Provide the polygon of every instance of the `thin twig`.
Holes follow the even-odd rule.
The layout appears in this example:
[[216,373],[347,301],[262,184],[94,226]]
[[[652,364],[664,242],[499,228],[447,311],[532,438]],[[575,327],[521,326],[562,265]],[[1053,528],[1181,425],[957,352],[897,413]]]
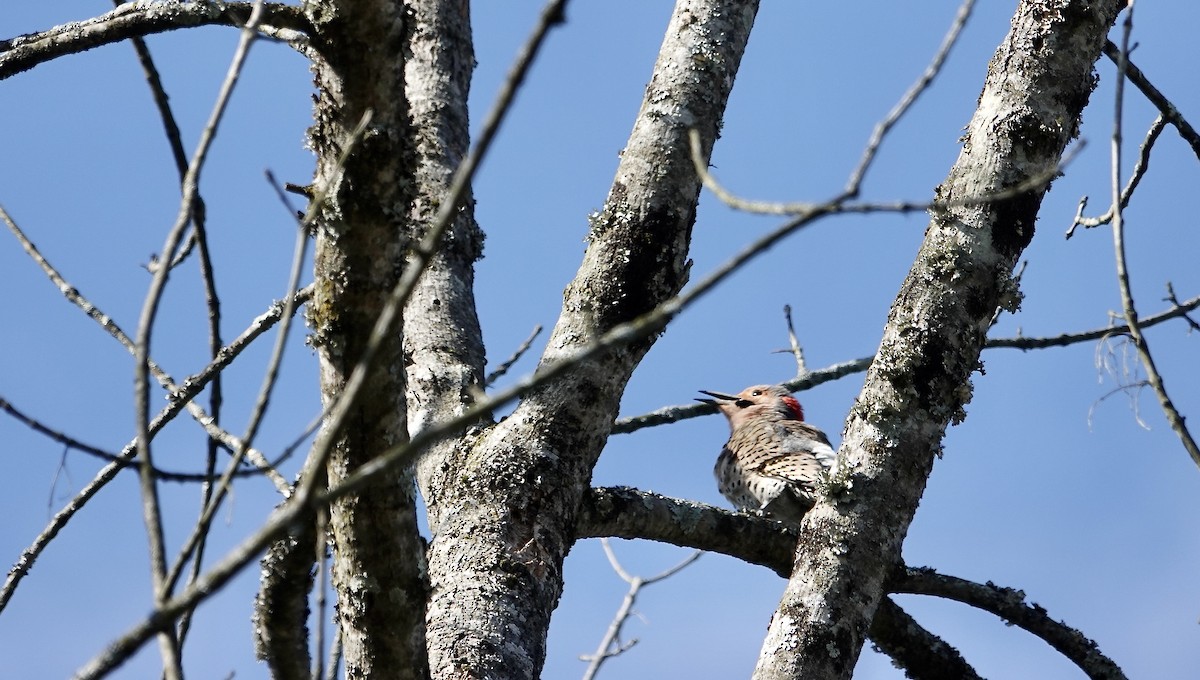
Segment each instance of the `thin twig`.
[[[170,266],[162,266],[155,271],[142,308],[135,345],[134,390],[135,428],[141,471],[140,477],[143,512],[148,537],[152,578],[156,605],[164,602],[170,594],[162,521],[157,484],[153,474],[152,452],[149,431],[150,416],[149,399],[150,348],[154,324],[170,270]],[[182,182],[182,195],[179,212],[161,251],[165,263],[170,261],[186,227],[192,218],[200,174],[250,48],[257,36],[255,28],[262,18],[263,0],[257,1],[242,33],[232,61],[208,122],[201,133],[200,140]],[[182,670],[177,637],[172,631],[158,631],[166,680],[182,680]]]
[[[1062,347],[1101,339],[1108,335],[1128,333],[1128,325],[1120,325],[1073,333],[1042,337],[1013,337],[988,339],[985,348],[1011,348],[1025,351],[1055,347]],[[612,434],[630,433],[646,428],[716,413],[716,408],[709,404],[689,403],[673,406],[666,406],[644,414],[618,419],[611,430]],[[862,357],[808,372],[805,376],[785,382],[785,386],[793,392],[801,391],[857,373],[865,371],[871,364],[873,357]],[[1186,314],[1200,307],[1200,295],[1181,302],[1171,297],[1172,308],[1141,320],[1140,326],[1145,329],[1175,318],[1184,317],[1191,325],[1195,324]]]
[[1158,90],[1138,67],[1130,61],[1128,52],[1118,48],[1112,41],[1106,41],[1102,51],[1115,63],[1124,63],[1119,69],[1160,112],[1177,130],[1180,135],[1189,145],[1200,160],[1200,134],[1183,116],[1176,106]]
[[[136,344],[112,318],[94,305],[46,259],[9,214],[0,205],[0,217],[20,243],[25,252],[33,259],[69,302],[77,306],[132,354],[136,354]],[[209,437],[218,441],[231,451],[236,449],[239,441],[235,436],[220,428],[214,418],[191,400],[206,385],[217,380],[221,371],[228,361],[215,361],[208,366],[203,383],[196,387],[197,375],[184,381],[184,387],[178,386],[170,376],[151,360],[148,365],[152,375],[169,393],[172,400],[181,400],[195,420],[204,428]],[[262,453],[251,448],[247,457],[278,485],[288,486],[286,480],[276,474]],[[220,349],[216,354],[227,354],[236,348],[230,360],[240,352],[245,343],[257,336],[258,332],[244,336],[226,348]],[[280,318],[278,314],[268,312],[258,319],[255,324],[267,322],[267,326],[260,326],[259,332],[263,331]],[[311,294],[311,288],[296,296],[294,305],[306,300]]]
[[974,0],[965,0],[960,6],[949,29],[933,59],[921,75],[884,119],[874,129],[871,137],[858,165],[852,173],[844,191],[848,197],[857,197],[863,180],[887,134],[911,107],[922,93],[930,86],[939,73],[945,61],[960,35],[973,10]]
[[[17,587],[41,554],[71,518],[124,468],[130,466],[137,452],[136,441],[126,445],[117,459],[107,465],[55,515],[30,546],[23,551],[10,571],[0,592],[0,613],[6,607]],[[220,352],[220,356],[201,371],[185,380],[180,388],[172,394],[168,404],[150,424],[151,435],[155,434],[174,418],[201,391],[208,385],[212,378],[231,363],[257,338],[272,327],[280,318],[284,305],[277,301],[265,312],[253,320],[246,330]],[[284,478],[272,469],[266,472],[284,497],[291,496],[291,487]],[[305,302],[312,296],[312,287],[308,286],[295,296],[297,304]]]
[[709,162],[700,155],[701,149],[699,131],[692,128],[689,133],[693,165],[704,186],[714,193],[722,202],[734,209],[750,213],[783,216],[807,216],[817,213],[839,213],[868,214],[882,212],[892,212],[904,214],[914,212],[943,211],[953,207],[977,205],[1006,200],[1029,192],[1047,187],[1086,147],[1086,140],[1080,140],[1062,155],[1061,159],[1052,167],[1009,187],[962,198],[925,202],[903,201],[881,202],[850,202],[848,196],[843,193],[823,203],[801,202],[793,203],[777,203],[748,200],[736,196],[723,187],[707,169]]
[[[216,288],[214,270],[208,247],[206,232],[206,209],[204,200],[197,190],[192,215],[193,230],[180,251],[167,266],[175,267],[185,259],[195,246],[199,256],[199,268],[205,294],[208,317],[210,359],[215,359],[223,344],[220,331],[220,301]],[[180,131],[157,67],[143,38],[133,36],[131,42],[144,73],[159,115],[182,184],[186,177],[188,162]],[[219,374],[213,378],[209,392],[209,410],[213,424],[219,426],[222,401],[222,382]],[[219,444],[218,438],[209,437],[206,442],[205,475],[211,479],[215,473]],[[190,573],[191,581],[197,577],[202,567],[206,535],[197,546]],[[179,645],[183,646],[190,627],[191,617],[190,612],[181,617],[178,627]],[[200,501],[201,514],[211,500],[213,488],[211,482],[207,481],[202,485]],[[124,4],[124,0],[112,0],[115,7]]]
[[611,546],[607,537],[603,537],[600,541],[611,566],[621,579],[630,585],[618,610],[594,654],[580,656],[581,660],[588,661],[589,665],[583,676],[583,680],[593,680],[604,662],[608,659],[618,656],[632,647],[639,641],[635,638],[623,644],[620,640],[621,630],[633,611],[633,606],[640,591],[644,587],[669,578],[694,562],[704,553],[700,550],[695,550],[686,558],[676,565],[655,576],[648,578],[631,575],[624,570]]
[[[1114,126],[1112,137],[1112,191],[1113,213],[1112,226],[1118,283],[1130,340],[1137,351],[1147,375],[1147,380],[1154,391],[1168,422],[1179,438],[1185,449],[1196,465],[1200,466],[1200,447],[1186,426],[1184,418],[1177,410],[1169,396],[1138,322],[1138,317],[1131,291],[1131,287],[1125,252],[1123,211],[1121,201],[1120,165],[1121,161],[1124,76],[1118,76],[1115,86],[1115,101]],[[1132,29],[1133,0],[1129,0],[1123,25],[1122,46],[1117,62],[1119,75],[1126,73],[1129,40]]]
[[313,662],[313,680],[322,680],[326,678],[335,680],[336,676],[332,674],[322,676],[325,671],[325,649],[324,645],[326,626],[328,616],[326,592],[329,586],[329,564],[326,540],[328,516],[327,508],[317,508],[315,527],[315,539],[316,552],[313,558],[317,569],[316,586],[316,630],[314,642],[316,656]]
[[[211,523],[228,492],[233,472],[249,450],[270,400],[270,395],[278,375],[296,303],[294,293],[298,287],[307,250],[308,230],[326,199],[327,191],[321,191],[314,198],[304,218],[298,221],[293,259],[287,286],[287,294],[276,340],[261,387],[250,417],[246,430],[211,499],[204,509],[191,535],[185,544],[172,572],[167,580],[168,590],[173,590],[178,577],[178,569],[193,548],[197,549],[202,545]],[[348,157],[357,148],[372,116],[368,110],[343,146],[343,151],[335,166],[335,176],[340,173]]]
[[[862,181],[873,163],[879,148],[888,134],[937,76],[973,10],[974,0],[964,0],[933,59],[918,79],[905,93],[885,118],[876,125],[858,164],[851,174],[841,195],[827,203],[843,204],[859,195]],[[810,202],[780,203],[743,199],[724,188],[708,171],[708,161],[700,157],[699,132],[694,130],[689,132],[694,165],[704,186],[712,192],[725,204],[737,210],[756,214],[793,215],[805,214],[818,209],[819,205]],[[1049,175],[1044,182],[1038,182],[1036,186],[1048,183],[1057,173]],[[913,210],[925,210],[931,208],[928,204],[918,207],[914,205]],[[980,200],[998,200],[994,197]]]
[[507,373],[510,368],[530,349],[535,338],[540,334],[543,328],[539,323],[527,338],[521,343],[510,357],[502,363],[493,371],[486,376],[484,383],[485,387],[491,386],[495,381]]
[[[1160,114],[1153,123],[1139,149],[1139,157],[1133,169],[1129,180],[1120,197],[1120,204],[1122,208],[1127,207],[1135,190],[1149,168],[1150,152],[1161,133],[1166,128],[1166,118]],[[1090,228],[1110,223],[1114,214],[1112,206],[1104,215],[1092,218],[1083,217],[1082,213],[1087,203],[1087,196],[1080,198],[1076,214],[1071,225],[1066,233],[1066,238],[1071,238],[1077,226]]]
[[[118,454],[85,443],[30,416],[0,395],[0,409],[34,431],[62,444],[69,450],[74,450],[94,456],[108,462],[114,462],[124,467],[136,467],[134,463],[125,460]],[[154,473],[157,478],[164,481],[181,482],[210,482],[216,479],[215,475],[207,473],[187,473],[163,470],[155,467]],[[262,476],[262,472],[255,469],[242,469],[235,474],[239,477]]]
[[[1172,284],[1169,280],[1166,284],[1167,292],[1167,296],[1164,300],[1172,303],[1177,309],[1183,307],[1186,303],[1179,303]],[[1186,311],[1180,315],[1186,320],[1189,325],[1191,330],[1200,331],[1200,324],[1187,315]],[[1142,325],[1145,327],[1150,319],[1143,321]],[[1197,298],[1197,303],[1200,304],[1200,298]]]
[[784,312],[790,348],[790,352],[793,356],[797,365],[796,377],[803,377],[808,373],[802,347],[799,342],[793,323],[792,312],[790,305],[784,305]]

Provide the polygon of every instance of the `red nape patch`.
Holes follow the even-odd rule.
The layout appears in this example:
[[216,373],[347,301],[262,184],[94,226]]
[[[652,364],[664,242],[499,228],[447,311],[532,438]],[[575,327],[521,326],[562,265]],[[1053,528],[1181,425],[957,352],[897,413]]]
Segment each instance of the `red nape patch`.
[[797,419],[803,421],[804,419],[804,413],[801,405],[796,398],[790,396],[786,396],[781,399],[787,407],[794,413]]

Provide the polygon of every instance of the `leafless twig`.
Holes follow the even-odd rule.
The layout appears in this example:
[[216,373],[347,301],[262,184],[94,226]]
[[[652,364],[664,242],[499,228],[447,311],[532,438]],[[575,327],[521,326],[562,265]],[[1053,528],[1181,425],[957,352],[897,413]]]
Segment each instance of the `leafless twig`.
[[959,37],[973,10],[974,0],[964,0],[957,12],[951,25],[934,57],[923,73],[882,121],[877,124],[857,167],[853,171],[844,190],[847,197],[858,197],[863,180],[874,159],[879,147],[888,133],[936,78],[949,54]]
[[[887,115],[875,127],[859,162],[849,177],[843,193],[828,203],[841,205],[858,196],[862,182],[886,136],[937,76],[973,10],[974,0],[964,0],[955,16],[954,20],[935,56],[922,74]],[[740,198],[726,189],[709,173],[707,159],[700,158],[699,132],[694,130],[690,134],[693,162],[702,183],[724,203],[737,210],[759,214],[786,215],[800,215],[816,211],[820,205],[811,202],[781,203],[758,201]],[[926,209],[930,206],[923,206],[912,210]],[[1053,178],[1052,174],[1046,181]]]
[[[327,540],[328,508],[318,508],[316,515],[315,543],[316,549],[314,560],[317,568],[316,589],[316,627],[315,642],[316,657],[313,661],[313,680],[321,680],[326,677],[330,680],[335,680],[334,669],[327,675],[322,675],[325,671],[325,651],[324,646],[326,623],[328,617],[326,592],[329,586],[329,566]],[[336,663],[332,659],[331,653],[331,663]]]
[[[0,592],[0,613],[4,610],[20,582],[32,567],[35,561],[71,518],[124,468],[129,466],[136,455],[136,441],[126,445],[116,460],[107,465],[56,514],[28,548],[24,549],[10,571]],[[246,349],[252,342],[276,323],[282,314],[284,304],[278,301],[268,310],[253,320],[247,329],[219,353],[219,357],[198,373],[186,379],[178,389],[173,391],[170,402],[150,423],[150,434],[155,434],[191,403],[193,398],[208,385],[213,376],[222,371]],[[291,486],[277,473],[272,470],[266,474],[276,483],[277,490],[286,497],[291,495]],[[310,286],[298,292],[295,298],[297,304],[305,302],[312,296],[312,290]]]
[[[1139,149],[1139,156],[1128,182],[1120,196],[1120,204],[1122,208],[1127,207],[1135,190],[1149,168],[1150,152],[1161,133],[1165,129],[1166,121],[1164,116],[1160,114],[1153,123]],[[1113,218],[1114,211],[1112,207],[1101,216],[1091,218],[1083,217],[1082,213],[1087,204],[1087,197],[1083,196],[1079,201],[1076,214],[1071,225],[1066,233],[1066,238],[1071,238],[1077,226],[1090,228],[1110,223]]]
[[[164,260],[164,266],[177,267],[194,248],[199,254],[199,269],[204,289],[208,314],[210,358],[215,359],[223,344],[220,329],[220,300],[216,288],[214,270],[207,242],[205,202],[197,190],[192,215],[193,230],[181,249],[171,258]],[[188,161],[181,134],[158,70],[143,37],[134,36],[130,40],[141,65],[157,109],[182,183],[186,178]],[[214,426],[220,423],[222,399],[222,382],[219,374],[213,378],[209,392],[209,409]],[[217,438],[209,437],[206,442],[205,475],[211,480],[215,473],[219,442]],[[190,575],[193,580],[199,574],[203,560],[205,539],[203,535],[196,549]],[[179,645],[183,645],[190,627],[191,613],[181,617],[178,627]],[[202,485],[200,502],[201,514],[211,500],[213,488],[210,480]],[[112,0],[115,7],[124,4],[124,0]]]
[[484,383],[485,387],[491,385],[497,380],[508,372],[508,371],[531,347],[534,340],[541,332],[544,328],[538,323],[527,338],[521,343],[510,357],[502,363],[493,371],[486,376]]
[[808,373],[802,347],[799,342],[793,323],[792,312],[790,305],[784,305],[784,313],[790,348],[790,352],[793,356],[797,365],[797,377],[803,377]]
[[648,578],[631,575],[624,570],[616,556],[607,537],[601,539],[601,544],[614,571],[629,585],[629,589],[611,623],[594,654],[580,656],[581,660],[588,661],[589,665],[583,676],[583,680],[593,680],[604,662],[628,650],[639,641],[635,638],[623,643],[620,637],[623,626],[633,612],[633,606],[640,591],[644,587],[669,578],[691,564],[704,553],[697,549],[681,562],[655,576]]
[[[1167,292],[1167,296],[1164,300],[1172,303],[1176,309],[1182,309],[1188,304],[1194,302],[1200,306],[1200,296],[1186,303],[1180,303],[1174,290],[1172,282],[1168,281],[1166,284]],[[1187,315],[1187,309],[1179,314],[1181,315],[1189,325],[1190,329],[1196,331],[1200,331],[1200,324]],[[1145,319],[1142,323],[1143,328],[1149,324],[1150,319]]]
[[[123,467],[134,467],[135,464],[123,459],[121,455],[93,446],[74,438],[61,431],[51,427],[20,410],[4,397],[0,396],[0,409],[29,428],[63,445],[68,449],[83,452],[111,463],[116,463]],[[163,481],[184,482],[212,482],[216,477],[209,473],[187,473],[163,470],[155,467],[154,474]],[[239,477],[262,476],[262,471],[250,469],[241,469],[234,474]]]
[[1103,51],[1114,63],[1118,64],[1119,69],[1143,94],[1177,130],[1180,135],[1191,147],[1196,156],[1200,160],[1200,135],[1171,101],[1166,98],[1149,80],[1141,70],[1130,61],[1128,52],[1119,48],[1111,41],[1106,41]]
[[[1168,394],[1162,377],[1156,366],[1147,342],[1138,322],[1138,317],[1131,291],[1130,279],[1126,261],[1123,212],[1121,203],[1120,172],[1122,144],[1123,97],[1125,78],[1121,75],[1117,78],[1114,97],[1115,101],[1114,126],[1112,137],[1112,161],[1111,165],[1113,214],[1112,225],[1117,276],[1129,337],[1139,356],[1146,373],[1147,380],[1154,391],[1168,422],[1180,439],[1185,449],[1196,465],[1200,466],[1200,447],[1186,426],[1183,416],[1179,413]],[[1131,0],[1127,7],[1123,25],[1122,46],[1117,62],[1119,75],[1126,73],[1129,38],[1132,30],[1132,19],[1134,4]]]
[[[155,271],[142,308],[135,345],[134,390],[135,427],[141,473],[140,478],[144,520],[148,537],[151,569],[156,605],[166,601],[171,589],[165,551],[161,511],[159,505],[157,483],[154,477],[150,433],[149,384],[151,339],[158,308],[170,271],[170,266],[163,266]],[[263,1],[257,0],[242,34],[208,122],[201,133],[199,142],[182,181],[182,195],[179,212],[161,251],[164,261],[169,261],[194,213],[195,201],[200,174],[250,48],[257,36],[256,27],[262,19]],[[177,636],[173,631],[159,630],[159,638],[164,664],[164,674],[167,680],[182,680],[182,670]]]
[[[1055,336],[994,338],[987,341],[985,348],[1013,348],[1025,351],[1055,347],[1062,347],[1100,339],[1112,334],[1128,333],[1128,325],[1117,325],[1081,332],[1063,334]],[[689,403],[673,406],[667,406],[644,414],[618,419],[611,430],[612,434],[630,433],[645,428],[716,413],[716,408],[709,404]],[[873,357],[863,357],[811,371],[802,377],[784,382],[785,386],[794,392],[801,391],[853,374],[865,371],[871,364]],[[1186,314],[1200,307],[1200,295],[1181,302],[1174,298],[1173,290],[1169,299],[1173,304],[1171,308],[1142,320],[1140,324],[1143,329],[1180,317],[1186,318],[1190,325],[1196,325]]]

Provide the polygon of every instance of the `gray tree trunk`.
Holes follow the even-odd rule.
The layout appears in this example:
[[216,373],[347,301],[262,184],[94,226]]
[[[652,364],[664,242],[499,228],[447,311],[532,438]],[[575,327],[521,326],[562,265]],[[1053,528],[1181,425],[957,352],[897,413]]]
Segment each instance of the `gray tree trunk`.
[[[405,93],[404,50],[408,27],[403,5],[388,0],[310,2],[305,6],[316,32],[314,43],[321,56],[313,66],[319,95],[309,139],[318,157],[313,187],[329,192],[317,228],[314,298],[308,310],[313,342],[319,353],[322,396],[327,403],[337,398],[360,357],[386,297],[398,280],[411,227],[404,206],[411,205],[415,156]],[[424,629],[425,573],[422,541],[417,531],[412,471],[401,469],[388,473],[357,494],[333,501],[329,509],[329,532],[333,549],[332,582],[337,595],[337,616],[347,677],[421,678],[426,676]],[[333,485],[391,446],[406,440],[404,372],[400,338],[396,336],[383,347],[352,416],[338,439],[324,471]],[[355,128],[369,109],[373,117],[366,132],[340,169],[339,162]]]
[[[550,617],[562,591],[562,561],[575,539],[575,519],[595,462],[607,438],[627,379],[651,344],[652,336],[590,360],[526,396],[505,421],[478,429],[455,444],[447,443],[421,466],[421,482],[430,501],[429,596],[427,637],[431,671],[434,678],[535,678],[541,672]],[[705,154],[711,149],[755,14],[756,3],[731,0],[689,0],[677,4],[645,100],[603,210],[592,220],[589,245],[579,272],[564,294],[564,308],[541,361],[542,367],[570,357],[614,327],[634,320],[677,293],[687,280],[687,253],[700,185],[691,163],[687,132],[693,126],[701,132]],[[450,398],[420,391],[437,380],[410,383],[409,409],[457,409],[456,377],[449,380]],[[409,376],[437,376],[437,354],[413,352]],[[414,425],[430,420],[409,416]],[[471,354],[458,348],[457,357]]]
[[1000,192],[1054,171],[1068,142],[1076,136],[1081,113],[1095,84],[1092,68],[1123,1],[1027,0],[1018,7],[1011,30],[993,58],[977,110],[968,127],[961,154],[936,195],[950,206],[932,216],[924,244],[892,307],[882,344],[848,420],[840,454],[840,469],[831,482],[830,496],[807,515],[802,527],[792,576],[770,626],[754,675],[757,680],[850,678],[890,571],[899,564],[901,547],[948,423],[962,421],[971,394],[970,375],[977,369],[989,322],[997,307],[1014,308],[1020,297],[1010,272],[1032,237],[1044,187],[1006,198],[960,205],[951,203]]

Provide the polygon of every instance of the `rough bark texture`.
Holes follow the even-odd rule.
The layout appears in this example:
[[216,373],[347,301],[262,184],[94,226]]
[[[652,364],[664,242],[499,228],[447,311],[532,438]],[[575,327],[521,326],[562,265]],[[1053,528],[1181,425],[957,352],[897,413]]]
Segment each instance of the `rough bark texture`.
[[[482,388],[485,354],[474,298],[474,262],[482,256],[483,236],[473,216],[473,199],[467,195],[439,251],[433,256],[406,306],[404,342],[409,432],[416,433],[432,424],[461,414],[471,403],[469,390]],[[448,191],[453,173],[470,147],[467,100],[474,63],[468,3],[458,0],[412,0],[408,4],[412,27],[407,44],[406,87],[416,154],[416,192],[410,213],[411,222],[420,234],[436,215]],[[428,448],[417,463],[417,475],[427,506],[437,506],[444,460],[457,443],[453,438]]]
[[311,676],[308,621],[309,611],[308,597],[314,585],[313,566],[316,552],[315,527],[311,522],[297,526],[297,534],[275,542],[261,561],[261,581],[260,590],[255,602],[253,618],[256,656],[268,664],[272,679],[306,679]]
[[[796,531],[769,519],[625,487],[593,488],[581,505],[577,527],[579,538],[605,536],[647,539],[720,553],[768,568],[786,578],[791,570]],[[1079,667],[1088,677],[1100,680],[1124,680],[1121,669],[1080,632],[1059,621],[1036,604],[1026,604],[1024,592],[992,585],[974,583],[923,568],[894,569],[887,578],[887,592],[929,595],[955,600],[988,612],[1043,639]],[[884,598],[876,611],[869,631],[870,637],[909,677],[918,679],[975,678],[975,672],[956,650],[918,624],[899,607]]]
[[[0,41],[0,79],[4,79],[66,54],[72,54],[135,37],[143,37],[155,33],[205,25],[244,25],[250,15],[253,2],[155,2],[122,4],[109,12],[91,19],[62,25],[41,33]],[[299,8],[279,3],[264,3],[262,26],[306,32],[311,28]]]
[[[314,299],[309,308],[312,339],[319,352],[322,396],[327,403],[338,396],[361,354],[385,298],[399,278],[407,235],[407,215],[412,200],[413,152],[405,97],[403,48],[408,28],[402,7],[389,0],[332,0],[308,3],[304,8],[316,30],[312,45],[322,54],[314,68],[318,93],[310,141],[318,156],[314,187],[330,192],[317,226]],[[415,519],[415,489],[410,470],[391,472],[358,494],[340,499],[330,505],[329,528],[333,546],[332,582],[337,595],[337,613],[347,677],[419,678],[426,674],[423,631],[425,587],[422,545]],[[329,484],[336,484],[363,463],[406,438],[403,365],[399,335],[382,347],[376,367],[367,378],[362,398],[337,441],[326,468]],[[371,124],[339,173],[337,165],[353,131],[368,109],[373,113]]]
[[870,637],[878,651],[889,656],[897,667],[904,669],[906,677],[918,680],[981,680],[980,676],[965,660],[959,652],[944,641],[924,628],[906,612],[886,596],[880,602],[869,631]]
[[[830,482],[830,494],[805,519],[795,557],[795,570],[768,631],[754,676],[759,680],[791,678],[826,679],[850,677],[884,589],[884,581],[900,558],[900,549],[947,425],[962,419],[989,322],[997,306],[1013,307],[1019,297],[1010,271],[1031,238],[1044,189],[1022,193],[1013,198],[951,208],[933,215],[921,250],[892,307],[879,352],[847,422],[839,471]],[[993,58],[979,105],[965,135],[963,151],[937,194],[941,200],[960,200],[993,193],[1043,175],[1056,166],[1067,143],[1076,135],[1079,118],[1094,86],[1093,67],[1121,1],[1041,0],[1020,3],[1011,30]]]
[[[439,678],[535,678],[541,671],[550,616],[562,591],[562,562],[574,539],[575,518],[595,461],[605,442],[630,373],[654,340],[650,337],[587,362],[528,395],[507,419],[466,439],[429,473],[435,493],[429,519],[433,537],[428,555],[431,585],[427,634],[432,676]],[[741,0],[693,0],[677,4],[644,103],[603,210],[592,218],[589,245],[578,275],[565,292],[563,310],[542,359],[542,366],[569,357],[611,328],[634,319],[675,294],[687,280],[687,249],[700,185],[689,160],[687,128],[698,127],[705,146],[711,149],[758,3]]]

